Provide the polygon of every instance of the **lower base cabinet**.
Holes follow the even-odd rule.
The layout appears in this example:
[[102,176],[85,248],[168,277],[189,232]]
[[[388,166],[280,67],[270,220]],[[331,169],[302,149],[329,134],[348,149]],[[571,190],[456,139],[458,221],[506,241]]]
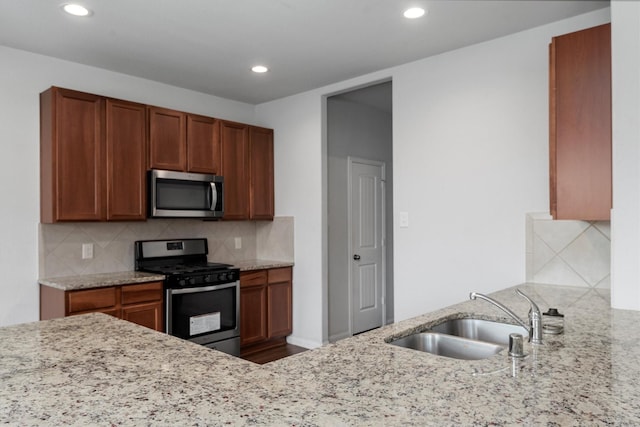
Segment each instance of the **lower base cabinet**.
[[278,268],[240,272],[240,315],[241,349],[242,353],[246,354],[266,348],[286,344],[285,337],[292,333],[292,267]]
[[73,315],[100,312],[159,331],[163,332],[163,281],[140,283],[70,291],[65,291],[40,284],[40,320],[45,320]]

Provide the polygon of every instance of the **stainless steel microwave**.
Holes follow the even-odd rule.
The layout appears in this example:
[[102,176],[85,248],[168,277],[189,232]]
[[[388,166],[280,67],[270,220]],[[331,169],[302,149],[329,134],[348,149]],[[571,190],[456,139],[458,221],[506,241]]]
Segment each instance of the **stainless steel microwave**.
[[222,218],[224,211],[223,176],[153,169],[148,172],[149,217],[156,218]]

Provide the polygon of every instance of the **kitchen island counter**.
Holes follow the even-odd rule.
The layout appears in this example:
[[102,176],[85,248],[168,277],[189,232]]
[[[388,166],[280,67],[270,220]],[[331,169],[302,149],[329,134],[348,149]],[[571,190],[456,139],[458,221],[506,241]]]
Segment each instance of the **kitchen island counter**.
[[[528,285],[520,287],[544,309],[555,306],[566,315],[564,335],[546,336],[545,345],[533,347],[525,342],[526,359],[510,359],[505,351],[488,359],[473,361],[450,359],[390,345],[385,341],[427,328],[444,317],[473,316],[504,320],[502,313],[482,300],[465,302],[264,365],[255,364],[99,313],[0,328],[0,422],[21,425],[318,425],[481,425],[544,424],[571,425],[636,424],[640,416],[640,347],[640,312],[609,309],[608,290]],[[529,306],[510,289],[491,295],[524,316]]]

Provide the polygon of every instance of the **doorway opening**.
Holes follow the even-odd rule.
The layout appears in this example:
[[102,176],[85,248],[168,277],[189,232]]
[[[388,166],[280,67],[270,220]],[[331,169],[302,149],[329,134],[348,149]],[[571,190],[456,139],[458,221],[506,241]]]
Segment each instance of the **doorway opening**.
[[392,82],[388,81],[327,97],[327,182],[328,274],[327,325],[328,341],[333,342],[393,322],[393,213],[392,112]]

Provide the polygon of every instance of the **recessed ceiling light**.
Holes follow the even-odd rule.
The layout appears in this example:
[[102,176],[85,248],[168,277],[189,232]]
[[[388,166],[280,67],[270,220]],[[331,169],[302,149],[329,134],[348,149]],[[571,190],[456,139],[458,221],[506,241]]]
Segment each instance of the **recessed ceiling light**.
[[417,7],[413,8],[410,8],[404,11],[404,17],[411,19],[413,19],[421,17],[426,13],[425,9]]
[[266,66],[260,65],[256,65],[251,68],[252,71],[256,73],[265,73],[269,70]]
[[83,17],[88,16],[91,14],[90,10],[78,4],[66,4],[64,5],[63,6],[63,10],[71,15]]

